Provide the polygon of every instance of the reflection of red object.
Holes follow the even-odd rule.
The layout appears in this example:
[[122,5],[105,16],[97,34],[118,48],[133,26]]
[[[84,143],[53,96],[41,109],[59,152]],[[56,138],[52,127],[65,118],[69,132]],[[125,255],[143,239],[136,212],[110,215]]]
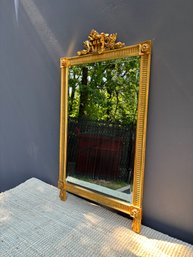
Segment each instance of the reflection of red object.
[[76,173],[80,175],[88,176],[92,178],[107,179],[114,179],[118,178],[120,174],[119,170],[119,166],[121,157],[122,146],[122,142],[120,138],[112,138],[103,136],[84,134],[78,134],[78,151],[76,165]]

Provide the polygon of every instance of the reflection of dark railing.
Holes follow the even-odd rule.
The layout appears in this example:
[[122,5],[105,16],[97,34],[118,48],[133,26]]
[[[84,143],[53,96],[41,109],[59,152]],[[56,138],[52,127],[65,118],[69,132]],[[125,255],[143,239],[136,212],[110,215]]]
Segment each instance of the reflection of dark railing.
[[111,180],[120,179],[129,182],[132,177],[133,172],[134,158],[135,134],[135,126],[131,125],[123,125],[119,123],[115,123],[104,121],[94,121],[83,119],[70,118],[68,122],[68,174],[71,175],[87,176],[96,179],[106,179]]
[[119,173],[120,161],[122,146],[122,142],[120,138],[114,138],[103,136],[87,134],[79,134],[78,137],[78,151],[76,165],[76,173],[83,176],[90,177],[94,179],[98,178],[107,180],[116,179],[119,177]]

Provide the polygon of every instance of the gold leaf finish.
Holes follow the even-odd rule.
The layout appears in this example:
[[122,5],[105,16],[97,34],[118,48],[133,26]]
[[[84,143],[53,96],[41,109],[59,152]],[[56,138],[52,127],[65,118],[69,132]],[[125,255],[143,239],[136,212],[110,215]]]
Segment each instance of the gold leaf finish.
[[[84,42],[85,49],[77,53],[81,56],[70,57],[68,58],[64,57],[60,59],[61,75],[61,96],[60,119],[60,146],[59,169],[59,175],[58,186],[60,190],[60,197],[62,200],[66,200],[66,191],[72,193],[101,204],[123,212],[129,215],[133,218],[132,229],[139,234],[141,228],[142,210],[143,187],[144,181],[145,154],[147,122],[148,101],[149,89],[150,72],[151,50],[151,41],[147,41],[134,45],[123,47],[124,44],[116,41],[117,34],[106,34],[102,33],[100,34],[93,30],[90,34],[88,40]],[[67,145],[68,110],[68,66],[91,63],[96,62],[116,59],[129,57],[131,56],[140,56],[140,76],[139,89],[138,112],[136,135],[135,156],[133,190],[133,196],[132,203],[128,203],[117,199],[112,198],[85,188],[66,182]]]
[[117,33],[111,34],[107,34],[103,32],[99,34],[96,30],[93,29],[90,33],[87,40],[83,42],[84,49],[80,51],[77,52],[78,55],[95,54],[100,54],[107,50],[112,50],[124,47],[125,45],[124,43],[120,42],[116,42],[117,38]]
[[63,202],[64,201],[67,199],[67,194],[65,189],[60,189],[60,198]]
[[149,54],[151,50],[151,46],[150,42],[148,42],[141,44],[140,47],[141,54]]
[[62,67],[66,67],[70,66],[70,62],[67,58],[63,58],[62,60],[61,58],[60,65],[61,69]]

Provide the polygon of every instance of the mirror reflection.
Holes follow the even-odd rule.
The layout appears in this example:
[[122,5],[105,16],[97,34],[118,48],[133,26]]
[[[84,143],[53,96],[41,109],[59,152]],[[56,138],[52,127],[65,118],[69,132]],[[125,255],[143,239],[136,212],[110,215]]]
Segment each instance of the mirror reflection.
[[81,186],[127,202],[132,202],[133,175],[137,117],[138,96],[139,86],[140,57],[130,57],[126,58],[78,65],[70,67],[68,76],[69,80],[68,101],[68,124],[67,181]]

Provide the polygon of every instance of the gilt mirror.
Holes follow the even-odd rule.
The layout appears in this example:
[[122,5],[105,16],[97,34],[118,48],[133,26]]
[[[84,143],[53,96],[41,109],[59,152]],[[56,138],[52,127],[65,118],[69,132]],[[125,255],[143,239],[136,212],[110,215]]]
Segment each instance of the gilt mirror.
[[60,198],[66,201],[66,191],[123,212],[130,215],[133,219],[132,227],[135,232],[140,232],[142,213],[142,203],[145,157],[146,130],[151,52],[151,41],[147,41],[131,46],[126,46],[121,42],[117,42],[117,34],[100,34],[93,29],[84,43],[84,49],[78,52],[76,57],[61,58],[60,62],[61,72],[61,101],[60,124],[60,151],[59,174],[58,186],[60,190]]

